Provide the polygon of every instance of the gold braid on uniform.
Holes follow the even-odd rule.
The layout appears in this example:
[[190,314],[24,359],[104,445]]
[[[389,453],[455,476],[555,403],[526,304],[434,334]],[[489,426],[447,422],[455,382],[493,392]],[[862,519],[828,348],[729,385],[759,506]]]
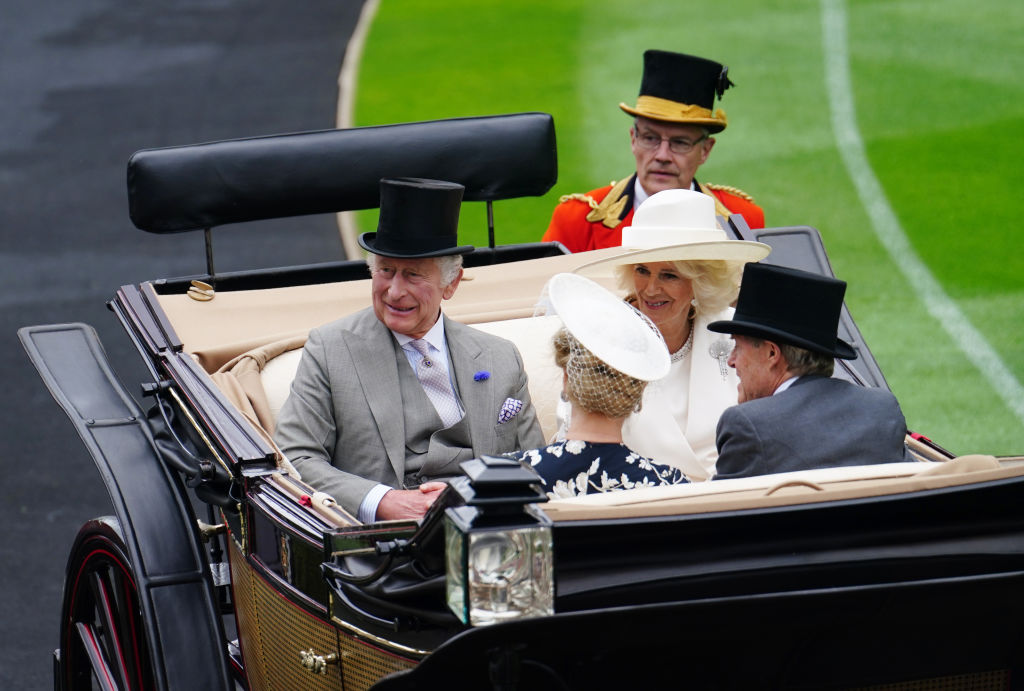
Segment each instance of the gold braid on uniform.
[[755,202],[752,196],[740,189],[732,186],[723,185],[712,183],[706,183],[706,187],[710,189],[723,191],[730,194],[744,199],[751,202]]
[[733,212],[720,201],[712,192],[712,190],[719,190],[738,197],[741,197],[749,201],[753,202],[753,198],[745,192],[734,187],[709,183],[698,183],[701,192],[715,199],[716,215],[722,216],[728,218]]
[[572,193],[560,196],[559,200],[560,204],[572,200],[580,201],[588,204],[591,209],[598,209],[598,203],[589,195],[581,193]]
[[559,198],[560,204],[573,199],[588,204],[591,210],[586,216],[586,220],[592,223],[600,221],[608,228],[614,228],[619,225],[623,209],[628,199],[625,193],[630,177],[619,181],[611,181],[612,188],[599,204],[591,195],[579,193],[564,195]]
[[585,219],[589,222],[601,221],[607,228],[615,228],[620,224],[625,206],[629,199],[626,190],[632,178],[628,177],[616,183],[613,183],[613,187],[596,208],[589,213]]

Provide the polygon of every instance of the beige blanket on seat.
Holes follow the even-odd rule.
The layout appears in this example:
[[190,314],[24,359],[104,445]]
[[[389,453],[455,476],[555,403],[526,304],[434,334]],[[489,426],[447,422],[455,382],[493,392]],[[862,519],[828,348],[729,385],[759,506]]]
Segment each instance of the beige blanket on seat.
[[275,393],[274,404],[267,393],[268,389],[264,382],[264,372],[269,362],[287,353],[293,353],[297,356],[306,341],[306,334],[294,336],[258,347],[232,359],[210,376],[214,381],[237,408],[269,436],[273,434],[280,405],[277,401],[280,397],[279,390],[283,387],[285,397],[294,372],[293,368],[286,382],[270,388]]

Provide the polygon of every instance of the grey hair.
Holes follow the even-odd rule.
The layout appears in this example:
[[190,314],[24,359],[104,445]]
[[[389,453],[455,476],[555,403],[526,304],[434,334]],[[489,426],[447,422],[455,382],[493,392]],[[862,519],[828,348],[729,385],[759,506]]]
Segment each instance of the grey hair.
[[[787,364],[787,371],[797,376],[811,375],[815,374],[827,377],[831,377],[834,371],[834,360],[833,356],[788,344],[771,341],[777,345]],[[753,348],[759,348],[766,339],[747,336]]]
[[[433,258],[439,270],[443,288],[449,286],[457,277],[463,265],[463,255],[447,255]],[[368,253],[366,259],[367,265],[371,276],[376,270],[378,261],[381,256],[372,253]]]
[[831,377],[834,371],[834,357],[830,355],[787,344],[779,343],[779,348],[787,363],[787,369],[798,376],[810,375],[814,374]]
[[[691,281],[694,295],[694,302],[697,315],[718,313],[735,302],[738,292],[743,265],[741,262],[718,260],[688,260],[667,262],[683,277]],[[616,274],[620,288],[631,294],[636,290],[633,275],[635,264],[626,264],[616,267]]]

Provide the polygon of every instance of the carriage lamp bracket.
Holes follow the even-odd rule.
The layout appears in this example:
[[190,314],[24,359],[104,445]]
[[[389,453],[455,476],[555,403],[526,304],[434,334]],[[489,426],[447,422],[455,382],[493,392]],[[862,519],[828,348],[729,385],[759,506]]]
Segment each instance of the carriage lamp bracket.
[[392,565],[394,558],[408,553],[411,539],[396,539],[377,543],[372,547],[338,551],[330,553],[333,558],[369,554],[376,554],[385,558],[371,573],[360,576],[344,571],[335,564],[327,563],[322,565],[323,572],[337,578],[342,581],[356,585],[363,585],[374,582],[383,576]]
[[218,535],[226,534],[227,530],[227,523],[214,524],[210,524],[200,519],[197,519],[197,523],[200,537],[204,542],[208,542]]

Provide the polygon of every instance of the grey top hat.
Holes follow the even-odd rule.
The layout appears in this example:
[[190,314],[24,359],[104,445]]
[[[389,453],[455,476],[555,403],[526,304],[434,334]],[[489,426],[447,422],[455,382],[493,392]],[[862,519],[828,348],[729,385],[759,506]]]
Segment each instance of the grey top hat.
[[401,258],[425,258],[469,253],[474,249],[472,245],[457,246],[458,219],[464,188],[461,184],[451,182],[418,178],[385,178],[380,181],[380,212],[377,231],[364,233],[357,238],[360,246],[371,253],[383,256]]

